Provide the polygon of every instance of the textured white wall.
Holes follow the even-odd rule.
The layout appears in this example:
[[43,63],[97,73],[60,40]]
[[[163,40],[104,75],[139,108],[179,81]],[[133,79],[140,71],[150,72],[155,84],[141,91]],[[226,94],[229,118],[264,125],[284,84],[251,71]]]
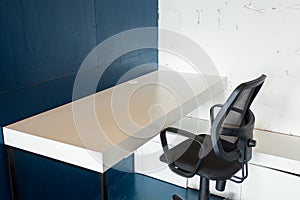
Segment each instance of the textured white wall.
[[[208,54],[215,64],[220,74],[228,77],[229,83],[227,93],[230,93],[235,86],[242,82],[256,77],[263,73],[267,75],[267,80],[259,95],[256,99],[252,108],[256,115],[256,127],[272,131],[300,136],[300,79],[300,0],[254,0],[250,1],[216,0],[160,0],[160,15],[159,24],[160,28],[173,30],[185,35],[197,42]],[[188,68],[188,64],[171,55],[161,52],[160,55],[160,64],[165,65],[182,71]]]

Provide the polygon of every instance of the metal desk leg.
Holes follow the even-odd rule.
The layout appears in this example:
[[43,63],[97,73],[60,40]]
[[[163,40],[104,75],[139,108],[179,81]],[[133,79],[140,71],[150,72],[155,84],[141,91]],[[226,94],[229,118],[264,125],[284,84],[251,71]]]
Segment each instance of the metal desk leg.
[[100,174],[101,184],[100,182],[101,186],[100,184],[101,190],[101,200],[108,200],[108,193],[107,189],[108,191],[107,184],[107,177],[106,172],[102,172],[104,173]]
[[17,200],[18,199],[17,192],[16,176],[15,171],[15,160],[14,149],[11,147],[5,145],[6,151],[7,152],[8,164],[9,174],[10,180],[11,196],[13,200]]

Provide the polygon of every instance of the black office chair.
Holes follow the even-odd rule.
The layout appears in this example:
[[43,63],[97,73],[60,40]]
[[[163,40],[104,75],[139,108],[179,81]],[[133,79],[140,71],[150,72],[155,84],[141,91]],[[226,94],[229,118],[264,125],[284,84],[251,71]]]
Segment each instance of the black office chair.
[[[209,188],[209,180],[216,180],[216,189],[224,192],[227,179],[240,184],[248,177],[248,162],[252,156],[252,147],[256,147],[256,142],[253,138],[253,131],[255,119],[254,115],[249,108],[264,82],[266,77],[265,75],[261,75],[260,77],[249,82],[243,83],[234,90],[227,100],[224,105],[215,105],[210,108],[211,124],[211,135],[202,134],[196,135],[186,131],[171,127],[164,129],[160,134],[161,141],[164,153],[160,158],[161,161],[167,163],[170,169],[177,174],[188,178],[192,177],[196,174],[200,176],[200,181],[199,200],[208,200],[210,195]],[[170,149],[167,140],[166,133],[177,134],[189,138]],[[173,200],[183,199],[175,194]],[[234,174],[241,170],[241,176],[239,177]],[[217,113],[217,108],[219,109]]]

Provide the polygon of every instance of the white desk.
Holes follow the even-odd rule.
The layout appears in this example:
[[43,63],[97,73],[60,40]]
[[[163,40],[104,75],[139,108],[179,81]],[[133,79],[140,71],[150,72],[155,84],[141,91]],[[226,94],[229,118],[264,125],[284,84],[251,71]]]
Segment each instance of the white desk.
[[156,71],[133,80],[108,89],[37,115],[7,126],[3,128],[4,141],[5,145],[17,148],[75,165],[101,173],[103,173],[112,166],[117,163],[125,157],[131,154],[139,147],[159,133],[162,129],[172,124],[196,108],[202,103],[208,100],[213,96],[223,91],[223,83],[226,79],[221,77],[195,74],[178,73],[167,71]]

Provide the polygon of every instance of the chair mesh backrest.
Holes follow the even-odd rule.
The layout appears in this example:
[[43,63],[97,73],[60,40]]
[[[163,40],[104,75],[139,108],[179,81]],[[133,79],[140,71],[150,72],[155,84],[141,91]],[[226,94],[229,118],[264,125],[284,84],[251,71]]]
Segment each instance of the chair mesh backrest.
[[253,93],[254,95],[254,89],[249,88],[249,89],[242,90],[236,100],[233,104],[229,109],[228,111],[221,127],[233,128],[237,128],[242,126],[244,122],[244,118],[245,114],[249,108],[250,106],[250,97]]
[[256,96],[261,87],[263,83],[264,78],[264,75],[255,80],[242,84],[234,91],[238,93],[232,100],[229,96],[227,103],[229,103],[229,106],[224,120],[222,123],[221,127],[232,128],[237,128],[243,126],[245,122],[245,115],[249,109],[251,104]]
[[[236,88],[229,97],[225,103],[221,108],[212,123],[211,135],[212,141],[216,155],[230,161],[237,159],[240,155],[239,151],[227,151],[223,146],[221,140],[218,139],[221,138],[233,143],[237,141],[239,137],[243,137],[242,132],[238,131],[240,127],[244,128],[251,118],[249,118],[249,110],[250,106],[260,89],[266,77],[267,76],[263,75],[258,78],[249,82],[243,83]],[[254,120],[249,128],[248,126],[251,136],[252,134],[252,130],[254,126]]]

